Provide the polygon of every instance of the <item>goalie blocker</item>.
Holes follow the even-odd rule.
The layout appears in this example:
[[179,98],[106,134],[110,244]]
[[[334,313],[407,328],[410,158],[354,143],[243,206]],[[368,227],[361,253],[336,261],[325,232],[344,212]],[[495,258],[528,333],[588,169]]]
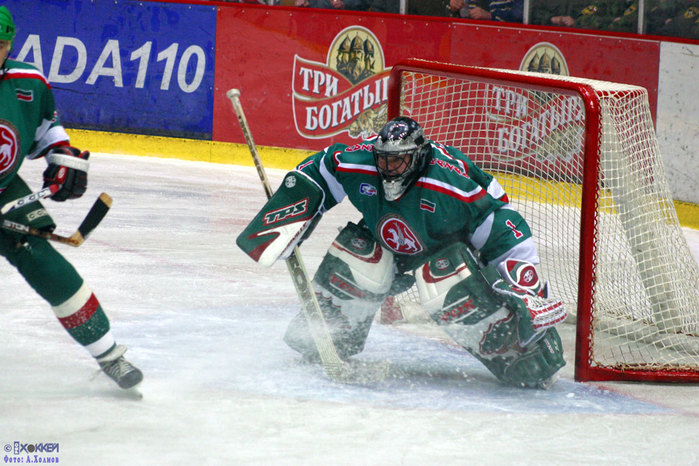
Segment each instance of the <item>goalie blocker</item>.
[[279,259],[287,259],[297,245],[310,234],[320,218],[324,197],[324,192],[308,178],[299,172],[289,172],[285,177],[280,187],[238,237],[236,241],[238,246],[255,261],[266,267],[270,266]]

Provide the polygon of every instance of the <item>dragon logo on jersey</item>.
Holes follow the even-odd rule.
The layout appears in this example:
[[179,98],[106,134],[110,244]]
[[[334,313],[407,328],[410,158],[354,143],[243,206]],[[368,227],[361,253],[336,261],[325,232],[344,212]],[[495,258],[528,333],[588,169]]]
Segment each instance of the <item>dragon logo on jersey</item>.
[[381,45],[376,37],[369,29],[358,26],[350,26],[337,34],[329,48],[325,63],[307,60],[295,55],[292,84],[293,90],[293,107],[294,119],[297,131],[301,136],[314,139],[330,137],[345,132],[351,137],[365,139],[377,133],[386,122],[388,94],[387,90],[390,68],[385,68],[385,59]]
[[415,233],[404,220],[397,217],[391,216],[383,219],[379,224],[378,229],[378,235],[386,246],[393,251],[399,254],[413,255],[421,252],[425,249]]
[[18,139],[18,132],[12,123],[6,120],[0,120],[0,179],[1,179],[13,172],[19,160],[18,154],[20,145]]

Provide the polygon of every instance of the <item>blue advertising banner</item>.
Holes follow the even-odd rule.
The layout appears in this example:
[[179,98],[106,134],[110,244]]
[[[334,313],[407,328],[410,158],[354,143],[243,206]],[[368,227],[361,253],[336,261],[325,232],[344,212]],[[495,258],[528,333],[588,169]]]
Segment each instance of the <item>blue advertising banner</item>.
[[3,4],[10,9],[18,30],[11,57],[40,68],[52,85],[63,125],[73,128],[126,132],[211,140],[212,126],[216,22],[216,8],[212,6],[145,2],[125,0],[98,2],[86,0],[44,0],[38,4],[24,0],[4,0]]

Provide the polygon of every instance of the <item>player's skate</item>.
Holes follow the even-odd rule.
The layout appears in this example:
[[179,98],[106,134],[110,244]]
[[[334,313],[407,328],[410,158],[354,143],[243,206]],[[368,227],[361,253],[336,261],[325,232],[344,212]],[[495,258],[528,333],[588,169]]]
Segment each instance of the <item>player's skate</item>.
[[143,378],[142,372],[123,357],[127,349],[124,345],[115,345],[107,354],[97,359],[103,372],[118,384],[121,389],[129,389],[135,386],[141,382]]

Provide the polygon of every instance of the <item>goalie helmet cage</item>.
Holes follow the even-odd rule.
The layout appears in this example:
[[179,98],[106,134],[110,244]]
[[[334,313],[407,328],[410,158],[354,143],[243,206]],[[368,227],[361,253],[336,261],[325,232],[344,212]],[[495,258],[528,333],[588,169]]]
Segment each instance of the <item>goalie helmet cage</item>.
[[[546,74],[455,65],[412,59],[394,65],[389,81],[388,116],[409,115],[421,124],[428,137],[436,142],[457,147],[502,184],[512,204],[529,222],[540,254],[542,274],[551,282],[553,296],[562,298],[576,326],[575,379],[580,381],[623,380],[699,382],[699,272],[677,219],[656,141],[646,89],[636,86]],[[398,302],[418,301],[413,290],[397,298]]]

